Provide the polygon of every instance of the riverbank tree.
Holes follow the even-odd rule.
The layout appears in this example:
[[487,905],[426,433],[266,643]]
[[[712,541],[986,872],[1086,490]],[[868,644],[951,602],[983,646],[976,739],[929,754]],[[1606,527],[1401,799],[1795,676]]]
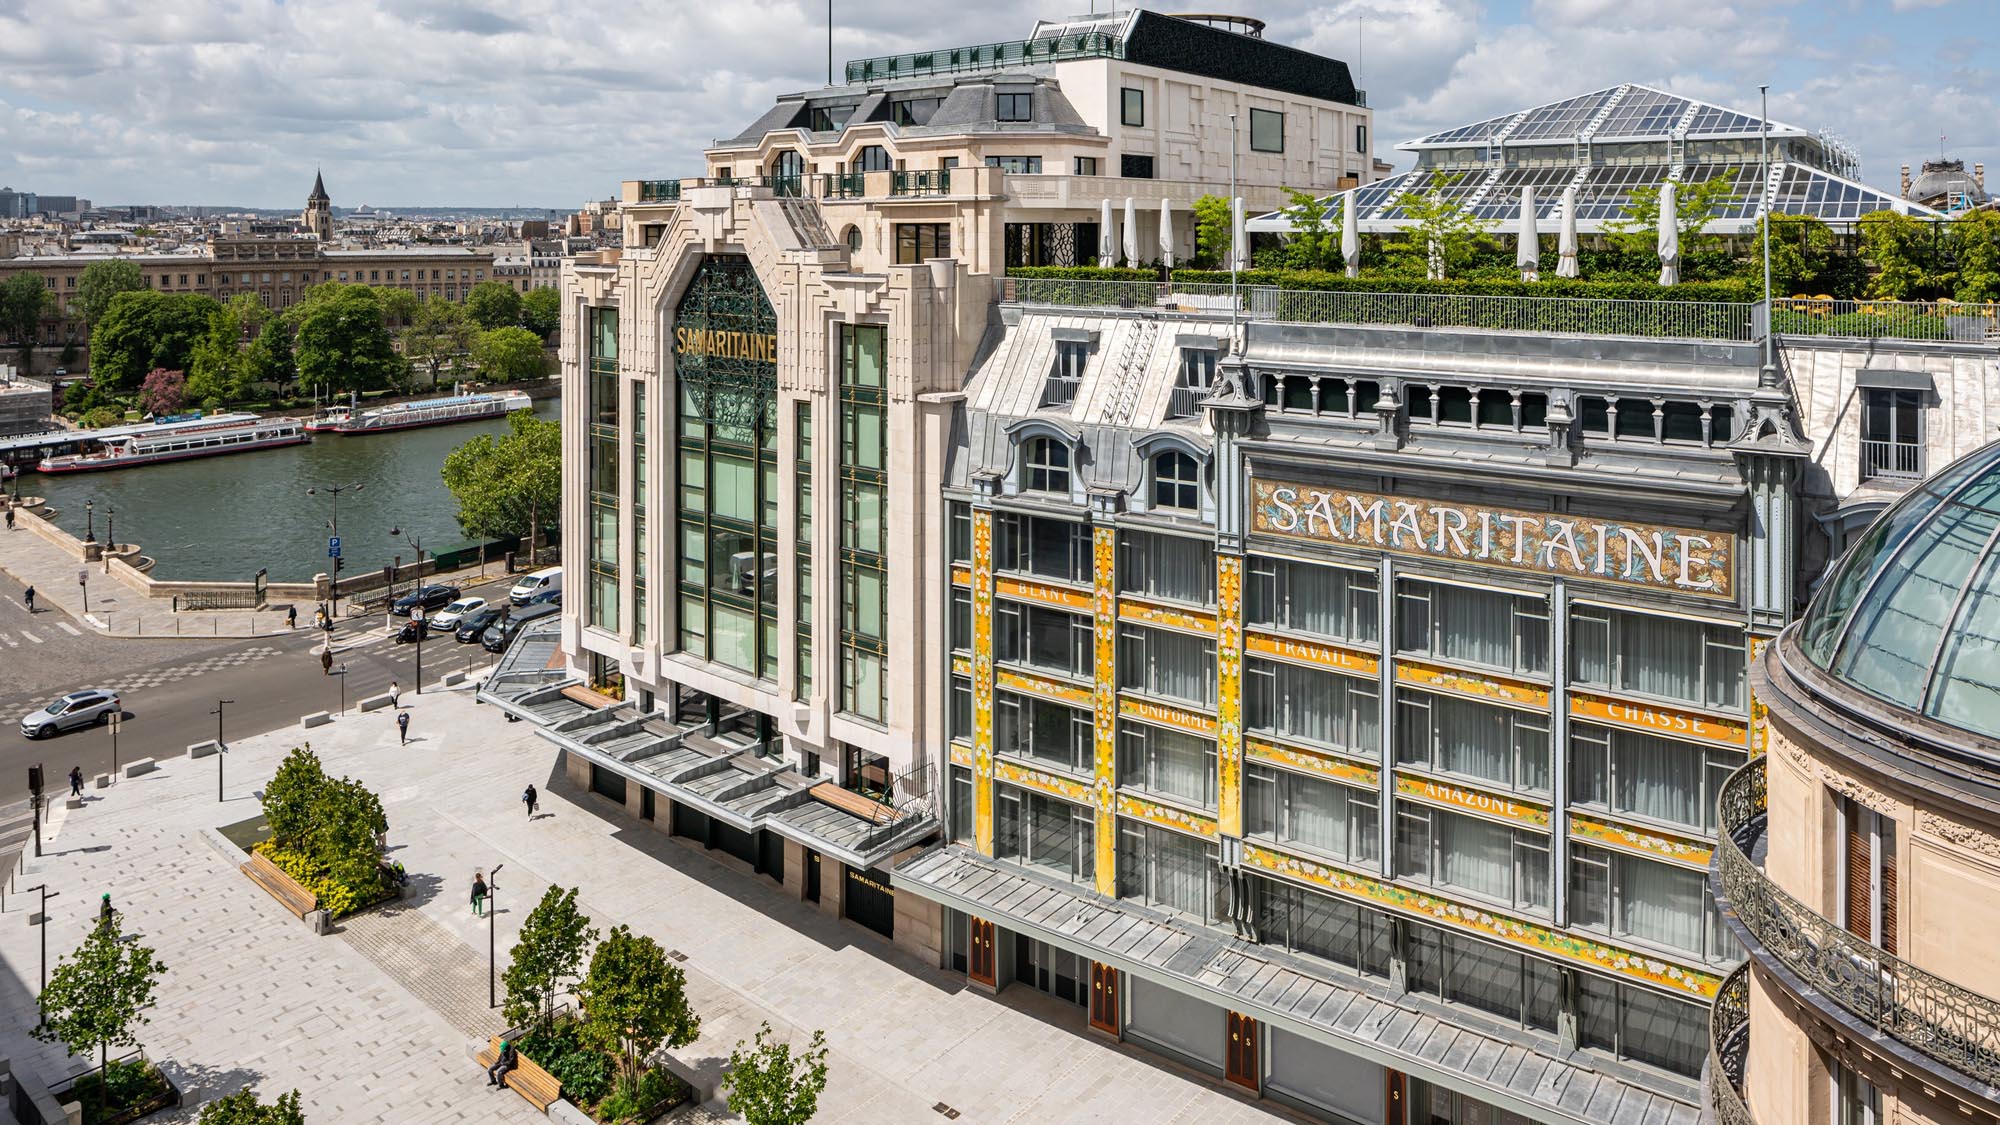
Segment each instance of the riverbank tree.
[[81,313],[87,325],[95,325],[109,309],[112,299],[121,293],[145,290],[149,288],[139,265],[131,260],[113,259],[91,263],[86,266],[77,279],[75,308]]
[[560,326],[561,300],[559,291],[552,287],[543,286],[531,290],[521,297],[520,323],[546,341],[552,340]]
[[546,355],[542,340],[532,330],[517,326],[507,326],[480,332],[472,344],[472,357],[483,377],[500,382],[515,382],[535,380],[546,374]]
[[310,391],[343,394],[352,391],[371,391],[403,387],[408,383],[409,362],[395,350],[385,319],[385,302],[379,291],[369,286],[324,283],[308,291],[307,300],[287,313],[297,313],[293,347],[299,384]]
[[428,374],[432,388],[437,388],[442,370],[448,363],[453,365],[472,348],[474,329],[463,306],[444,297],[433,295],[418,307],[409,326],[403,330],[400,337],[404,356]]
[[497,281],[484,281],[474,285],[466,297],[465,308],[472,321],[483,329],[491,330],[519,324],[522,311],[522,298],[510,285]]
[[561,424],[540,419],[524,409],[509,415],[509,430],[504,435],[479,434],[447,455],[442,468],[442,479],[458,504],[457,520],[464,534],[475,539],[522,537],[528,541],[530,552],[540,529],[558,524],[561,493]]
[[22,272],[0,283],[0,331],[20,345],[22,370],[27,370],[37,330],[44,315],[53,308],[54,298],[41,275],[31,272]]
[[146,374],[155,369],[188,370],[196,344],[208,333],[211,320],[223,307],[209,296],[191,293],[167,293],[150,290],[118,293],[90,332],[91,376],[103,394],[127,395],[137,391]]

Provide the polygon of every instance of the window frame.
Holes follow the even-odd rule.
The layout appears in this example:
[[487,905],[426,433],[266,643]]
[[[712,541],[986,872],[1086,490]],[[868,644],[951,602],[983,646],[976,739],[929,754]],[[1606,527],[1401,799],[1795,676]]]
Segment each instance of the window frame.
[[[1281,111],[1250,107],[1248,113],[1248,140],[1250,151],[1281,154],[1285,151],[1286,114]],[[1276,138],[1275,148],[1259,144],[1260,122],[1263,130],[1267,130],[1273,126],[1272,118],[1275,118]]]
[[1141,88],[1125,86],[1120,89],[1120,121],[1123,126],[1145,127],[1145,91]]
[[[1180,449],[1167,449],[1155,454],[1149,461],[1149,483],[1148,510],[1184,512],[1199,515],[1203,509],[1203,492],[1200,462]],[[1187,475],[1180,475],[1184,468]]]
[[1027,123],[1034,121],[1033,102],[1033,91],[995,91],[995,121],[1003,123]]
[[1066,442],[1045,434],[1037,434],[1028,438],[1022,445],[1019,487],[1021,492],[1068,498],[1073,495],[1075,474],[1073,452]]

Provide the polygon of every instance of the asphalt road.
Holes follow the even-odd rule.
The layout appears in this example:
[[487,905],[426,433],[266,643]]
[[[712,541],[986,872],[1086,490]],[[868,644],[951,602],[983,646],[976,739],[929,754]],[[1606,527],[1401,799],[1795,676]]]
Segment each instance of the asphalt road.
[[[189,744],[217,737],[217,700],[222,700],[224,742],[296,723],[303,714],[340,708],[343,682],[350,717],[359,699],[386,691],[392,681],[399,683],[405,704],[415,704],[411,731],[420,733],[425,718],[416,691],[415,646],[395,644],[383,636],[383,618],[341,618],[334,640],[336,668],[346,666],[345,677],[322,674],[318,635],[304,626],[289,636],[206,640],[106,638],[49,606],[29,617],[21,603],[21,586],[0,574],[0,752],[0,805],[26,797],[26,766],[43,763],[51,786],[63,787],[71,766],[81,766],[87,778],[112,769],[113,739],[107,727],[84,728],[35,742],[20,734],[19,718],[60,694],[86,686],[117,689],[125,712],[115,748],[119,762],[182,755]],[[423,681],[431,684],[447,672],[484,667],[498,658],[481,647],[435,635],[423,645]],[[500,579],[466,593],[504,600],[509,579]],[[366,717],[383,724],[385,737],[393,737],[393,720],[385,710]]]

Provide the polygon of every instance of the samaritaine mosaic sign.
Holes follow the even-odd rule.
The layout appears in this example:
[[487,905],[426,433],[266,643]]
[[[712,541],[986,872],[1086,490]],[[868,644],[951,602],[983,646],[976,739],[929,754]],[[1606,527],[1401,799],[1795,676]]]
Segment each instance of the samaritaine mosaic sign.
[[1253,482],[1253,528],[1257,531],[1322,542],[1488,565],[1552,576],[1574,577],[1728,599],[1734,595],[1735,538],[1732,534],[1641,523],[1624,523],[1573,516],[1445,503],[1432,500],[1314,487],[1283,481],[1258,479]]

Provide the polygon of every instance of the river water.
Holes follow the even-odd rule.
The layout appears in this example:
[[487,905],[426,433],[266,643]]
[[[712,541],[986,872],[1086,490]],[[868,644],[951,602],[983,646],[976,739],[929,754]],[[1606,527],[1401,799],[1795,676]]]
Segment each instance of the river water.
[[[101,472],[56,475],[24,474],[22,494],[43,493],[60,512],[57,522],[80,538],[86,533],[86,500],[94,500],[96,537],[106,539],[108,519],[119,542],[139,544],[157,563],[151,575],[167,581],[250,581],[261,567],[273,582],[305,581],[330,569],[326,541],[335,508],[325,486],[361,484],[362,489],[339,494],[338,520],[347,577],[381,569],[399,555],[406,564],[417,556],[404,536],[414,536],[429,555],[475,543],[457,528],[455,503],[439,475],[444,457],[477,434],[505,432],[505,418],[373,435],[318,435],[306,445]],[[538,400],[536,415],[553,421],[559,414],[559,399]]]

